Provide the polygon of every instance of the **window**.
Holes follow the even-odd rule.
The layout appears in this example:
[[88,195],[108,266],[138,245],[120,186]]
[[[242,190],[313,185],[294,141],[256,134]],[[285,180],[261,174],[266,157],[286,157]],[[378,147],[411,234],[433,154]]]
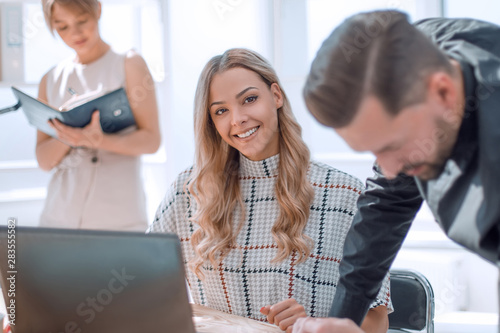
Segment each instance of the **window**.
[[443,16],[448,17],[464,17],[473,18],[490,22],[500,25],[500,17],[498,14],[500,11],[500,2],[495,0],[477,0],[473,2],[473,5],[470,1],[462,0],[443,0]]

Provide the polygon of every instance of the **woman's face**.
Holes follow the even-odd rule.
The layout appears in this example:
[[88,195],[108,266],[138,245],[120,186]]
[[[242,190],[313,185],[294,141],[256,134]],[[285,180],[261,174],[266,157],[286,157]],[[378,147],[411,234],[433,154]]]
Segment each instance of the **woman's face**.
[[277,109],[283,106],[283,97],[279,87],[275,82],[269,87],[256,72],[242,68],[234,68],[215,75],[210,84],[209,109],[211,118],[219,134],[225,142],[236,149],[249,159],[256,161],[265,159],[279,153],[279,133]]
[[68,6],[62,6],[57,3],[54,3],[52,9],[52,26],[57,32],[63,41],[71,48],[75,50],[78,54],[85,53],[94,48],[100,40],[98,25],[98,18],[94,17],[92,14],[80,11],[77,8]]

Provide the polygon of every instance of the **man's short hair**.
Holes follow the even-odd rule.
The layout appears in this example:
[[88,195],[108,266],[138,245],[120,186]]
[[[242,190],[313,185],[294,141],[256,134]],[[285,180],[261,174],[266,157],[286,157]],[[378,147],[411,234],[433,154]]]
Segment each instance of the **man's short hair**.
[[438,70],[443,70],[452,74],[451,63],[444,53],[426,36],[409,23],[407,15],[399,11],[388,10],[362,13],[350,17],[337,27],[323,43],[314,60],[303,91],[307,107],[317,120],[325,125],[336,128],[347,126],[352,121],[364,97],[370,95],[377,97],[390,114],[397,114],[401,109],[424,100],[426,96],[428,75]]

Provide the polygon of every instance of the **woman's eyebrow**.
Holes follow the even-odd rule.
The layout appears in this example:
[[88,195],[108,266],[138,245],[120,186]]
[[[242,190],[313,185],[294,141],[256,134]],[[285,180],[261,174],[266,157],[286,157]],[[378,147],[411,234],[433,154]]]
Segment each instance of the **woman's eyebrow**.
[[[246,88],[237,94],[236,97],[237,98],[241,97],[243,94],[252,89],[258,89],[257,87],[253,87],[251,86]],[[218,101],[210,104],[209,108],[210,108],[214,105],[224,104],[226,102],[222,101]]]
[[[89,14],[90,13],[84,12],[82,10],[82,12],[76,15],[77,19],[78,19]],[[59,20],[55,19],[54,22],[55,23],[64,23],[64,21]]]
[[258,91],[258,88],[254,87],[249,87],[243,90],[235,96],[237,97],[235,98],[239,98],[240,97],[249,90],[253,89],[257,89]]

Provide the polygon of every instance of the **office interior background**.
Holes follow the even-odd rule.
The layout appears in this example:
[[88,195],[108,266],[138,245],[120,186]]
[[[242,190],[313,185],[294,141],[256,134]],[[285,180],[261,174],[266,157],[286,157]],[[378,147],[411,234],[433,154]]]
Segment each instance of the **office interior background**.
[[[149,218],[151,222],[157,206],[176,175],[193,163],[194,149],[193,124],[193,102],[196,83],[202,68],[209,58],[232,47],[245,47],[258,51],[273,64],[290,99],[296,116],[303,128],[303,135],[314,158],[357,176],[362,180],[369,176],[374,158],[371,154],[354,152],[331,130],[317,123],[306,110],[302,97],[302,88],[311,63],[321,43],[340,22],[355,12],[392,7],[407,12],[412,21],[428,17],[471,17],[500,24],[500,0],[490,0],[319,0],[102,0],[101,35],[118,52],[133,48],[143,55],[155,80],[162,132],[162,146],[156,154],[143,156],[143,176],[147,197]],[[436,307],[436,332],[449,330],[455,332],[486,332],[496,326],[498,269],[464,250],[446,238],[425,206],[418,216],[394,265],[418,270],[426,275],[434,287]],[[0,109],[17,103],[9,87],[16,86],[36,97],[39,82],[44,73],[61,60],[73,54],[58,37],[51,36],[44,21],[39,0],[0,0]],[[50,174],[38,169],[34,153],[36,132],[28,123],[21,111],[0,116],[0,224],[6,224],[9,217],[17,217],[19,225],[37,226]]]

